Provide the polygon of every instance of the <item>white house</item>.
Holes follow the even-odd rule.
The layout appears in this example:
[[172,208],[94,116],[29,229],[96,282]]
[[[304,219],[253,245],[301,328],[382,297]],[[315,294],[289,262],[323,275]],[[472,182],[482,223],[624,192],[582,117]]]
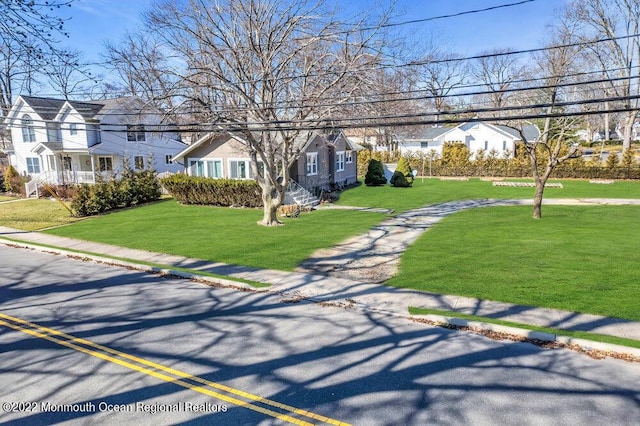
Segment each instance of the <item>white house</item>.
[[11,132],[13,150],[9,152],[10,162],[21,174],[31,176],[34,184],[45,182],[53,184],[78,183],[94,183],[97,174],[116,174],[123,169],[126,160],[133,169],[152,168],[159,172],[179,172],[182,166],[173,163],[172,157],[187,146],[178,140],[176,132],[163,131],[159,113],[147,107],[142,99],[131,97],[85,102],[26,96],[19,96],[7,116],[6,123]]
[[[436,127],[426,128],[418,134],[409,136],[396,135],[399,150],[404,154],[411,152],[421,152],[428,153],[432,150],[440,156],[445,142],[457,142],[465,144],[472,154],[480,150],[488,152],[495,151],[500,156],[509,155],[514,157],[516,144],[523,141],[517,129],[503,125],[491,124],[484,122],[466,122],[454,127]],[[523,130],[525,138],[529,141],[537,140],[540,136],[540,130],[535,125],[524,125]]]

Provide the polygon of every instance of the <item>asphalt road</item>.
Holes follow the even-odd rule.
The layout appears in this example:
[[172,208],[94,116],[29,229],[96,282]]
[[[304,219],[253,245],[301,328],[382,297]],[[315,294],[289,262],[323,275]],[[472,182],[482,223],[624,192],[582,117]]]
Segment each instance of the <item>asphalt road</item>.
[[286,299],[278,295],[214,288],[180,279],[171,279],[37,252],[0,246],[0,423],[5,424],[213,424],[217,425],[268,424],[444,425],[567,425],[640,425],[640,364],[611,359],[595,360],[574,351],[540,348],[530,344],[491,340],[484,337],[375,314]]

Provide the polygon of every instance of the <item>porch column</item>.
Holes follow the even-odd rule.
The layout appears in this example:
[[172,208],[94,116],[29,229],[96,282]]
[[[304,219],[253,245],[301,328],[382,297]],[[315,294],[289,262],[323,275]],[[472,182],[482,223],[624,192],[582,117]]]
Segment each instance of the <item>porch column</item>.
[[92,176],[92,180],[94,184],[96,181],[95,172],[96,174],[95,167],[95,160],[93,155],[91,155],[91,162]]

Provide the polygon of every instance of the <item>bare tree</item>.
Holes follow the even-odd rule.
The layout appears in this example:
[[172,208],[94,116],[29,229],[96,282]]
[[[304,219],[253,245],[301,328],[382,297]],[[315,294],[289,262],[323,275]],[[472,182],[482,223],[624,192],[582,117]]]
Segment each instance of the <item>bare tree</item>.
[[59,16],[60,10],[70,6],[73,0],[48,0],[44,2],[17,0],[1,0],[0,5],[0,72],[0,104],[3,118],[11,107],[13,94],[22,90],[29,92],[38,70],[51,63],[52,58],[56,57],[58,50],[56,46],[59,41],[59,37],[67,37],[64,28],[65,19]]
[[623,133],[623,150],[630,149],[633,126],[640,110],[640,0],[573,0],[568,9],[568,16],[577,23],[582,25],[582,33],[575,39],[585,42],[596,40],[604,40],[590,45],[591,57],[598,62],[606,76],[611,79],[610,90],[617,97],[625,98],[621,105],[626,111],[622,121]]
[[139,97],[149,101],[160,110],[172,116],[168,121],[177,122],[174,112],[176,106],[173,100],[178,80],[169,65],[169,60],[162,51],[161,43],[148,33],[127,33],[119,44],[107,43],[105,57],[108,67],[116,73],[119,79],[115,86],[121,86],[121,93]]
[[552,31],[556,31],[548,46],[560,46],[540,52],[536,59],[539,75],[544,76],[542,95],[547,104],[543,128],[540,138],[534,141],[528,141],[521,130],[521,137],[525,144],[526,151],[531,161],[532,171],[536,186],[533,205],[533,218],[540,219],[542,215],[542,203],[545,187],[548,180],[557,166],[566,161],[580,156],[578,148],[568,143],[569,132],[580,119],[578,116],[554,118],[553,114],[559,110],[558,105],[568,94],[563,91],[564,85],[572,71],[580,52],[577,47],[568,44],[574,33],[576,27],[568,26],[563,21]]
[[[323,127],[353,96],[366,79],[366,73],[377,60],[378,52],[367,47],[373,44],[379,26],[363,22],[352,27],[341,23],[323,1],[252,0],[248,1],[226,0],[215,1],[190,0],[179,4],[172,1],[161,1],[148,15],[149,28],[157,32],[179,65],[173,70],[186,82],[183,96],[199,104],[201,109],[216,117],[213,128],[226,132],[244,145],[251,160],[252,171],[261,188],[264,208],[263,225],[279,224],[275,211],[282,204],[289,179],[289,170],[298,157],[302,144],[311,137],[311,129]],[[207,98],[214,91],[215,99]]]
[[[418,82],[418,86],[424,88],[428,94],[433,107],[439,114],[451,107],[452,103],[448,98],[456,89],[465,83],[469,72],[467,63],[457,59],[458,55],[452,52],[451,47],[445,42],[431,38],[422,50],[429,52],[417,61],[420,65],[416,71]],[[435,117],[436,120],[440,117]]]
[[50,85],[53,89],[59,91],[62,96],[66,99],[77,92],[87,92],[87,83],[97,84],[98,82],[90,70],[88,64],[82,64],[81,52],[76,50],[64,50],[60,50],[58,55],[52,59],[44,71]]
[[[485,86],[488,93],[484,97],[488,107],[498,110],[503,107],[509,105],[514,92],[507,90],[513,88],[516,81],[522,78],[525,74],[525,67],[521,65],[516,55],[511,55],[509,49],[501,49],[482,53],[472,68],[472,74],[477,81]],[[493,114],[497,117],[501,113],[497,111]]]

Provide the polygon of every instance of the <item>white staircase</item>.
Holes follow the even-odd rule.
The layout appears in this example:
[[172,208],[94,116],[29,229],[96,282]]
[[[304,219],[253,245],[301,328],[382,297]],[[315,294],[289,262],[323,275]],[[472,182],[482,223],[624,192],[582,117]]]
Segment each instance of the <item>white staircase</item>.
[[320,204],[320,199],[314,195],[306,189],[293,180],[290,180],[289,184],[285,193],[285,204],[295,204],[303,206],[313,207]]
[[48,183],[54,176],[55,178],[55,173],[51,172],[45,172],[37,175],[28,182],[25,183],[26,198],[30,198],[34,193],[36,198],[39,198],[38,186],[44,183]]

